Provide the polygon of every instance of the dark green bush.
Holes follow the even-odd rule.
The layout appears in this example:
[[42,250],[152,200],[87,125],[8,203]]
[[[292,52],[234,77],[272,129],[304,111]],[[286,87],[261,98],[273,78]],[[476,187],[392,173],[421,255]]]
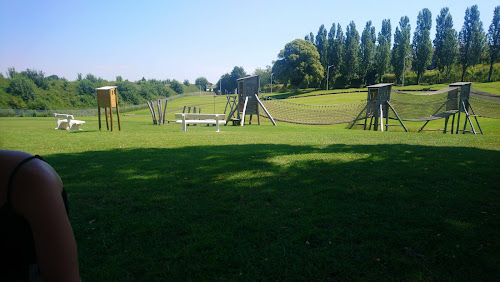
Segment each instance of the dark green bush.
[[8,87],[7,92],[15,96],[16,96],[20,97],[23,101],[28,102],[28,101],[36,99],[36,91],[35,93],[36,86],[33,81],[23,75],[17,74],[11,80]]
[[175,80],[175,79],[170,82],[170,88],[176,92],[178,94],[182,94],[184,91],[182,84],[177,81],[178,80]]

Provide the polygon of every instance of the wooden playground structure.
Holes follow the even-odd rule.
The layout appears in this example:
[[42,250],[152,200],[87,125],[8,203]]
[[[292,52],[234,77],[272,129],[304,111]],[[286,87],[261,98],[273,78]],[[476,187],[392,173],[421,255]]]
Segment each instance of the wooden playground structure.
[[229,105],[229,114],[227,115],[226,124],[231,121],[235,125],[244,125],[246,115],[250,115],[249,120],[249,124],[252,124],[252,119],[253,115],[257,115],[258,124],[260,125],[259,104],[275,127],[276,124],[273,118],[258,97],[260,86],[260,75],[255,76],[248,76],[237,80],[238,86],[237,90],[238,94],[226,96],[227,100],[224,113],[225,113]]

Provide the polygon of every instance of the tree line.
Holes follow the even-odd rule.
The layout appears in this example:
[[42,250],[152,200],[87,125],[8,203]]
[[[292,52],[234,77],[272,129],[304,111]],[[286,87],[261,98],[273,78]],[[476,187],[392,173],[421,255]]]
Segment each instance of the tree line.
[[394,42],[392,42],[392,27],[389,19],[383,20],[381,31],[377,34],[372,22],[368,21],[360,35],[353,20],[349,23],[344,32],[341,25],[333,23],[328,32],[323,24],[315,35],[311,32],[303,39],[297,39],[290,42],[279,52],[277,60],[270,71],[280,83],[292,85],[296,88],[313,86],[321,88],[339,86],[369,84],[381,82],[387,73],[394,73],[396,83],[402,83],[403,73],[410,69],[416,73],[416,84],[421,83],[426,71],[430,69],[437,69],[443,82],[448,82],[452,69],[461,66],[461,80],[464,81],[467,71],[482,63],[489,64],[488,81],[491,81],[494,64],[498,59],[500,40],[500,5],[495,8],[492,22],[487,32],[483,31],[478,5],[466,9],[463,26],[459,33],[453,27],[453,19],[448,8],[442,8],[436,19],[436,36],[431,42],[432,12],[426,8],[418,13],[416,27],[411,41],[411,30],[410,21],[407,16],[402,17],[394,33]]
[[65,78],[60,78],[56,75],[46,76],[44,72],[40,70],[28,69],[24,71],[18,72],[13,67],[8,69],[6,78],[0,74],[0,108],[28,109],[43,110],[63,108],[83,108],[96,106],[96,88],[109,85],[118,86],[120,104],[137,105],[150,100],[159,99],[187,92],[196,92],[207,87],[208,81],[203,77],[198,78],[193,86],[187,79],[182,83],[174,79],[157,80],[153,79],[146,80],[143,76],[141,80],[134,82],[123,80],[122,76],[117,76],[115,81],[108,81],[91,74],[83,75],[78,72],[76,81],[69,81]]

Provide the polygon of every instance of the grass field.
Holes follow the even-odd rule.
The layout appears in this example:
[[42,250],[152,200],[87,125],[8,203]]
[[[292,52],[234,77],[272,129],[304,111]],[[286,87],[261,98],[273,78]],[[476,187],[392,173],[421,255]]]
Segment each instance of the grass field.
[[[43,156],[61,175],[69,195],[71,220],[78,245],[82,281],[235,280],[497,280],[500,274],[500,189],[500,119],[479,119],[485,135],[415,133],[423,123],[407,123],[412,132],[378,132],[346,129],[347,125],[313,126],[279,123],[276,127],[264,118],[262,125],[224,126],[218,134],[213,127],[191,126],[183,133],[177,124],[154,126],[146,109],[129,116],[121,115],[123,131],[98,131],[97,117],[83,117],[86,123],[79,132],[55,130],[55,118],[0,118],[0,148],[25,151]],[[224,112],[225,98],[207,96],[192,96],[169,102],[168,110],[180,109],[185,105],[200,105],[204,113]],[[353,96],[334,95],[296,99],[318,104],[344,103]],[[443,120],[431,122],[430,128],[441,128]],[[173,112],[166,118],[173,119]]]

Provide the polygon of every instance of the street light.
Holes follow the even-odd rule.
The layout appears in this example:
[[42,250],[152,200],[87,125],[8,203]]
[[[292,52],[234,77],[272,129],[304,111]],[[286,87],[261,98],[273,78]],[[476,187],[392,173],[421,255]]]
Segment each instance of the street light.
[[333,67],[333,65],[329,65],[331,66],[328,66],[327,73],[327,81],[326,90],[328,90],[329,75],[329,71],[330,67]]
[[408,55],[404,57],[404,63],[403,72],[402,87],[404,87],[404,82],[405,68],[406,68],[405,65],[406,58],[412,57],[410,56],[412,55]]
[[274,74],[275,73],[271,73],[271,96],[272,94],[272,78]]

